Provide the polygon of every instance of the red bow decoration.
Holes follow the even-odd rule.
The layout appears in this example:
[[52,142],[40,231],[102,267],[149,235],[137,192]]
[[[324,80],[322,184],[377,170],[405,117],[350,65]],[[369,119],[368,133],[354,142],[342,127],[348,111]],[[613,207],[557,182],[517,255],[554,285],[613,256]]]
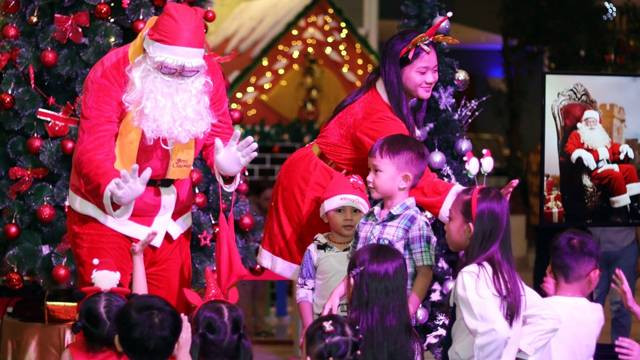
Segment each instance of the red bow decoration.
[[11,167],[9,170],[9,178],[12,180],[17,180],[19,181],[10,186],[8,195],[11,199],[15,199],[17,195],[29,189],[32,184],[34,179],[41,179],[45,177],[48,173],[48,168],[33,168],[27,169],[19,167]]
[[183,288],[183,293],[187,299],[188,302],[195,307],[194,314],[198,311],[199,307],[206,302],[213,300],[226,300],[218,284],[217,276],[216,271],[210,267],[206,267],[204,272],[206,285],[205,290],[204,297],[200,297],[200,295],[191,289]]
[[54,15],[54,24],[56,28],[53,37],[59,42],[65,45],[68,39],[69,39],[78,44],[82,42],[83,38],[83,33],[81,27],[88,27],[90,24],[90,17],[88,11],[84,10],[68,16],[57,14]]
[[16,62],[20,51],[18,48],[14,48],[11,50],[6,52],[0,53],[0,71],[2,71],[7,64],[11,61]]
[[50,138],[66,136],[69,131],[69,126],[77,126],[79,122],[79,119],[71,116],[74,110],[73,106],[68,102],[62,109],[60,113],[48,110],[42,108],[38,109],[36,114],[37,118],[49,122],[44,126]]

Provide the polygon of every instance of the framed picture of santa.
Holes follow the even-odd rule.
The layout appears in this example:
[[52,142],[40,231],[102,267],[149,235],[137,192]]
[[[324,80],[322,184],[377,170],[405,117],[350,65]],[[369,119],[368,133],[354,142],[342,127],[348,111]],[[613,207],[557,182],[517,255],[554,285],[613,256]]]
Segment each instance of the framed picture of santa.
[[541,192],[541,224],[548,224],[615,226],[640,224],[640,181],[638,175],[640,164],[640,76],[601,74],[546,73],[544,79],[544,113]]

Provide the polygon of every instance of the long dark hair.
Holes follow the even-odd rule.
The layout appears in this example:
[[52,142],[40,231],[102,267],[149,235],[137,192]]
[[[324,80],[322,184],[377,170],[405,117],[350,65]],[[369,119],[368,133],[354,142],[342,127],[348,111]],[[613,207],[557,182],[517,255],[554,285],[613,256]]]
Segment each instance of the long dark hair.
[[244,319],[241,311],[237,306],[224,301],[214,300],[206,303],[201,306],[195,315],[193,321],[193,346],[198,349],[198,360],[251,360],[253,357],[251,348],[251,344],[245,332]]
[[[415,134],[415,129],[424,126],[426,114],[427,101],[423,100],[417,100],[410,103],[410,98],[406,95],[402,81],[401,70],[423,54],[424,50],[420,47],[416,47],[412,59],[406,55],[400,58],[399,54],[404,47],[411,42],[411,40],[421,33],[419,30],[408,29],[399,32],[388,40],[385,44],[382,51],[380,65],[373,71],[368,76],[361,87],[354,91],[338,104],[333,113],[331,119],[362,96],[370,89],[375,86],[376,81],[381,77],[388,95],[390,104],[396,116],[403,121],[408,130],[411,135]],[[435,48],[430,47],[435,52]]]
[[78,320],[72,326],[72,330],[75,334],[82,332],[85,339],[86,345],[89,351],[96,352],[110,348],[114,348],[114,338],[116,334],[116,328],[115,321],[116,313],[125,305],[126,301],[122,296],[113,293],[105,292],[101,292],[90,296],[83,300],[79,308]]
[[516,271],[511,247],[509,209],[508,201],[498,189],[487,187],[477,188],[477,207],[474,221],[472,214],[472,200],[473,188],[468,188],[461,191],[456,201],[460,201],[461,214],[466,222],[473,222],[473,233],[470,243],[464,252],[461,267],[473,264],[481,265],[484,261],[491,267],[493,284],[498,295],[502,300],[502,311],[504,317],[511,326],[514,320],[520,316],[522,308],[522,297],[523,291],[521,279]]
[[407,271],[404,256],[392,246],[379,244],[369,244],[355,252],[349,263],[348,272],[353,279],[353,284],[350,289],[349,310],[348,317],[352,324],[358,326],[359,333],[362,337],[360,348],[362,352],[361,358],[369,360],[378,359],[415,359],[417,351],[420,347],[417,336],[412,327],[408,308],[407,291]]

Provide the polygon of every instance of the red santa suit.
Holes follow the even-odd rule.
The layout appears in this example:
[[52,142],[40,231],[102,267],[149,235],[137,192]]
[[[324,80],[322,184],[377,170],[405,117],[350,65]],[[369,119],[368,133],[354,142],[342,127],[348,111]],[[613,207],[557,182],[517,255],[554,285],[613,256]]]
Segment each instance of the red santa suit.
[[[330,231],[328,225],[321,220],[319,211],[324,191],[336,172],[358,175],[365,179],[368,173],[368,151],[379,138],[394,134],[409,134],[406,126],[394,113],[391,107],[382,97],[380,91],[373,86],[370,90],[334,117],[327,125],[323,127],[315,141],[291,155],[281,168],[273,190],[272,203],[267,216],[264,234],[258,258],[261,265],[285,277],[295,278],[304,252],[316,234]],[[409,194],[416,198],[417,204],[444,220],[448,218],[449,209],[457,193],[462,187],[441,180],[427,168],[418,185]]]
[[[201,152],[208,165],[214,168],[214,139],[218,137],[227,142],[233,131],[228,111],[225,84],[220,66],[211,58],[204,57],[208,74],[213,84],[210,100],[211,111],[216,120],[205,135],[186,144],[177,144],[169,150],[157,140],[149,144],[135,125],[122,100],[128,84],[127,67],[143,54],[144,29],[134,42],[111,51],[94,65],[85,81],[82,97],[82,110],[77,147],[73,157],[69,196],[69,206],[67,225],[78,270],[79,287],[91,284],[92,258],[112,258],[122,276],[121,281],[126,287],[130,283],[132,267],[130,248],[132,239],[143,240],[152,230],[158,234],[144,254],[149,292],[163,297],[182,311],[188,307],[180,288],[191,286],[190,240],[191,236],[191,208],[193,201],[192,185],[188,175],[194,158]],[[141,196],[128,206],[118,207],[111,199],[113,181],[121,176],[119,169],[128,170],[134,162],[142,169],[151,168],[151,179],[165,179],[152,186],[148,185]],[[186,34],[202,34],[197,43],[204,45],[204,26],[201,13],[195,13],[196,21],[185,21],[177,26]],[[157,22],[155,17],[148,21],[149,35],[154,31],[153,23],[160,23],[163,15],[178,6],[188,8],[182,4],[169,3]]]
[[[630,196],[632,196],[640,194],[640,182],[638,182],[638,176],[634,165],[619,163],[626,151],[621,151],[622,146],[627,147],[629,145],[623,145],[610,141],[604,146],[593,148],[593,146],[585,144],[588,140],[584,141],[579,129],[571,132],[565,146],[565,150],[566,154],[570,155],[572,162],[576,162],[578,158],[585,156],[585,152],[592,156],[595,163],[595,168],[592,164],[591,181],[600,188],[608,191],[610,198],[610,203],[613,208],[618,208],[630,204]],[[588,117],[595,117],[599,122],[599,114],[592,110],[587,110],[583,116],[583,121]],[[585,126],[580,122],[579,127]],[[586,161],[583,159],[586,165],[590,160]],[[604,136],[609,137],[603,131]]]

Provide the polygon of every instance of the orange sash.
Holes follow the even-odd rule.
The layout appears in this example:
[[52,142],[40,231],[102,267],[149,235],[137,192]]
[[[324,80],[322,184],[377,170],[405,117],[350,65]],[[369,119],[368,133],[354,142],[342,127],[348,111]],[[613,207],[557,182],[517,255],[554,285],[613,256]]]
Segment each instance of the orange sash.
[[[129,171],[136,162],[139,146],[142,136],[142,130],[133,123],[133,114],[129,112],[125,117],[121,123],[115,145],[115,155],[116,159],[114,165],[117,170],[125,170]],[[174,144],[171,150],[169,166],[164,177],[171,179],[183,179],[188,177],[195,157],[195,142],[193,139],[184,144]],[[145,27],[131,44],[129,50],[129,60],[132,64],[138,57],[142,55],[144,50],[143,45],[144,36],[146,32],[155,22],[157,18],[152,16],[147,22]]]

